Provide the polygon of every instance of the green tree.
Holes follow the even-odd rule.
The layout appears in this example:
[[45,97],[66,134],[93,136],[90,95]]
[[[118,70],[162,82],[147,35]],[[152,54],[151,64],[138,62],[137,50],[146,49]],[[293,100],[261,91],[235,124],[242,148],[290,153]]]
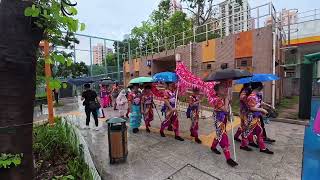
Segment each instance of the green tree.
[[169,14],[170,14],[169,10],[170,8],[170,0],[164,0],[160,2],[158,6],[158,9],[154,10],[150,17],[151,20],[154,25],[153,26],[155,30],[154,32],[156,37],[159,39],[163,39],[164,37],[168,36],[168,32],[165,26],[165,22],[170,18]]
[[165,25],[167,27],[169,35],[175,35],[191,28],[192,27],[192,23],[190,19],[187,16],[187,14],[180,11],[177,11],[169,18]]
[[95,64],[96,65],[92,65],[92,76],[96,76],[99,75],[107,73],[106,72],[106,70],[104,66],[103,65],[99,65]]
[[[194,22],[194,25],[199,26],[200,26],[209,22],[208,21],[216,15],[218,9],[216,5],[214,5],[212,4],[216,1],[212,0],[180,0],[188,6],[185,9],[189,11],[192,14]],[[242,4],[242,0],[236,0],[237,3]]]
[[[79,23],[74,17],[77,13],[75,4],[70,3],[70,0],[1,0],[0,5],[0,45],[1,49],[0,54],[0,84],[1,88],[0,93],[0,127],[11,127],[3,129],[5,133],[1,132],[0,140],[1,144],[0,148],[0,152],[9,153],[23,153],[22,162],[20,166],[3,171],[1,169],[0,179],[17,179],[29,180],[33,179],[33,169],[34,165],[33,161],[32,144],[33,118],[33,110],[35,94],[37,53],[40,40],[47,40],[51,45],[69,47],[76,41],[74,34],[79,29],[84,30],[84,24]],[[45,60],[47,63],[62,62],[70,62],[70,59],[60,52],[52,51],[50,57]],[[52,88],[59,88],[61,85],[52,79]],[[61,31],[68,31],[65,34]]]
[[88,74],[88,68],[85,64],[84,62],[79,62],[81,63],[75,62],[69,66],[65,63],[62,63],[57,66],[57,70],[54,74],[55,77],[61,77],[65,78],[70,77],[74,78],[83,76]]
[[118,54],[114,53],[108,53],[107,55],[106,53],[106,58],[104,59],[103,66],[106,62],[107,64],[107,66],[117,66],[117,59],[116,55]]

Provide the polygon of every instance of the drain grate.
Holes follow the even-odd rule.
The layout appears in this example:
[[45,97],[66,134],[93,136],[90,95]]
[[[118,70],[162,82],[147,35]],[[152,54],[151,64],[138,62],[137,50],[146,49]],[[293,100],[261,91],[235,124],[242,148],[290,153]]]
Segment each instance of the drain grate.
[[219,180],[221,179],[217,177],[212,175],[211,174],[204,171],[190,164],[187,164],[180,169],[175,172],[167,178],[165,179],[168,180],[200,180],[198,179],[205,180]]

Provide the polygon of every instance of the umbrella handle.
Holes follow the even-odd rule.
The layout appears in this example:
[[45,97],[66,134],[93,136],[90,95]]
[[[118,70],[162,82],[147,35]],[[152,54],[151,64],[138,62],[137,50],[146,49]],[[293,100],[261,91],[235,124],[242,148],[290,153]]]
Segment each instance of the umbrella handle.
[[162,123],[162,120],[160,115],[158,111],[155,103],[153,101],[154,106],[159,117],[160,122]]

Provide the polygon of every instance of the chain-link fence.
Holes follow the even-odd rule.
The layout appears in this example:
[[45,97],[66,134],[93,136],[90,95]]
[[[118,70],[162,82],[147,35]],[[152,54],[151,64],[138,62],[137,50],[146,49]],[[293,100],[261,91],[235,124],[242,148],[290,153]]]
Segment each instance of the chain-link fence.
[[88,35],[80,34],[76,34],[76,39],[79,40],[79,44],[74,44],[74,48],[70,49],[67,49],[63,47],[55,47],[57,50],[64,51],[67,53],[72,53],[73,57],[74,63],[84,63],[88,70],[88,76],[99,76],[103,75],[119,82],[122,82],[123,78],[123,59],[119,52],[119,41],[106,38],[102,37],[97,37]]

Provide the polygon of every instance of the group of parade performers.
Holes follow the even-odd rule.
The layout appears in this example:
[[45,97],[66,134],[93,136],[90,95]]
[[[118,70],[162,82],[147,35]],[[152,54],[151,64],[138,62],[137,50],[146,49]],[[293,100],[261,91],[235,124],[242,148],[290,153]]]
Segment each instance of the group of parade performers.
[[[253,151],[249,146],[259,148],[261,153],[272,154],[274,153],[265,147],[265,141],[274,142],[274,140],[267,138],[262,117],[268,113],[266,107],[270,108],[271,106],[263,102],[262,95],[263,84],[259,82],[252,83],[244,84],[244,85],[240,92],[240,114],[241,124],[233,138],[237,141],[241,141],[240,149],[246,151]],[[227,164],[233,167],[239,165],[231,157],[229,147],[229,143],[227,131],[227,123],[230,117],[230,108],[231,100],[229,90],[230,82],[219,82],[214,87],[217,96],[212,104],[213,108],[213,116],[216,135],[212,142],[211,149],[215,154],[222,154],[217,148],[218,144],[224,152]],[[150,133],[151,122],[154,118],[153,109],[155,106],[153,100],[152,84],[145,84],[142,91],[139,88],[139,84],[132,84],[131,91],[128,96],[128,109],[130,112],[130,126],[132,129],[133,133],[138,133],[142,117],[144,120],[147,132]],[[179,136],[179,124],[177,106],[176,87],[176,83],[166,83],[166,88],[163,94],[163,108],[165,116],[165,120],[161,122],[160,135],[165,138],[164,130],[167,128],[172,129],[175,135],[175,139],[181,141],[185,140]],[[200,144],[202,143],[199,137],[199,118],[200,96],[199,89],[193,87],[192,94],[189,98],[189,106],[187,112],[187,117],[191,119],[190,135],[196,140],[194,141]]]

